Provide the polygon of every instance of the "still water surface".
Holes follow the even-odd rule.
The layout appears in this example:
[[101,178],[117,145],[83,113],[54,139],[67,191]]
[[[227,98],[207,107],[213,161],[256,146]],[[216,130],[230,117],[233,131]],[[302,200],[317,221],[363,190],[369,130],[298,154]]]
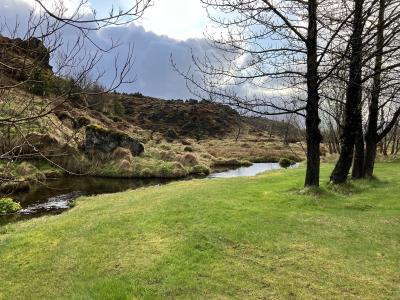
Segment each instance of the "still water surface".
[[[83,176],[81,177],[66,177],[46,182],[46,184],[35,186],[28,192],[16,194],[12,197],[20,203],[23,209],[17,214],[0,216],[0,225],[12,222],[50,214],[58,214],[70,208],[73,201],[80,196],[85,196],[120,192],[145,187],[165,184],[175,180],[159,179],[129,179],[99,178]],[[239,168],[222,172],[216,172],[211,174],[208,178],[225,178],[247,176],[253,176],[266,171],[280,169],[279,163],[256,163],[251,166]]]

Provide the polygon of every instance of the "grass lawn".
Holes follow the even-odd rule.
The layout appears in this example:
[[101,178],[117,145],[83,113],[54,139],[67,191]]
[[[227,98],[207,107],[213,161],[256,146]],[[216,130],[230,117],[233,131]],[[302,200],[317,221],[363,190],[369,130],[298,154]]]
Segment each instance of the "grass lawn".
[[[231,299],[400,299],[400,163],[380,163],[375,170],[379,180],[371,182],[362,181],[335,192],[324,186],[319,196],[300,192],[305,168],[273,172],[250,178],[192,180],[116,194],[81,198],[73,209],[62,215],[41,218],[0,227],[0,299]],[[324,164],[321,177],[327,179],[332,166]]]

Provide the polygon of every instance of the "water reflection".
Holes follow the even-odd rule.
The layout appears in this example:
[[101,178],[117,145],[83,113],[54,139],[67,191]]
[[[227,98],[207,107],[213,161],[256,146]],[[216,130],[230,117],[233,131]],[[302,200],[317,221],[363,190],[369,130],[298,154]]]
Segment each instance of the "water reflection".
[[55,180],[48,181],[44,184],[37,185],[32,187],[29,192],[19,193],[12,195],[14,199],[21,204],[22,210],[17,214],[0,216],[0,225],[14,221],[22,220],[47,214],[58,214],[70,208],[71,203],[77,198],[81,196],[86,196],[110,193],[114,193],[138,188],[163,184],[170,182],[172,180],[162,179],[125,179],[99,178],[83,176],[84,177],[66,177]]
[[[132,189],[163,184],[174,181],[170,179],[125,179],[88,177],[66,177],[51,181],[32,187],[30,191],[13,195],[13,198],[20,203],[23,209],[19,213],[10,215],[0,216],[0,225],[25,219],[51,214],[58,214],[70,208],[73,201],[80,196],[85,196],[120,192]],[[265,171],[272,170],[281,169],[278,163],[256,163],[249,167],[242,167],[232,170],[221,172],[217,172],[210,175],[209,178],[225,178],[247,176],[254,176]],[[292,167],[297,167],[297,164]]]
[[281,168],[278,163],[256,163],[249,167],[242,167],[232,170],[230,170],[222,172],[214,173],[209,176],[209,178],[224,178],[239,177],[254,176],[260,173],[271,170],[281,169]]

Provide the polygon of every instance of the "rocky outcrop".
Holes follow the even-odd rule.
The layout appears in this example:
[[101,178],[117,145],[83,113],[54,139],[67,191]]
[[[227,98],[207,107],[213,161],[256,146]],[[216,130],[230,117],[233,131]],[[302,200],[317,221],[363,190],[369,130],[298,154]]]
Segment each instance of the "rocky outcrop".
[[85,148],[86,152],[91,152],[112,153],[116,148],[120,147],[129,149],[133,155],[137,156],[144,152],[144,147],[142,143],[126,134],[118,131],[110,130],[94,125],[90,125],[86,127],[86,131]]
[[50,59],[50,52],[43,44],[41,40],[33,37],[27,40],[23,40],[19,38],[15,39],[11,39],[0,35],[0,59],[7,62],[7,65],[0,65],[0,71],[10,77],[19,80],[27,80],[33,71],[38,70],[49,72],[52,73],[52,68],[49,63]]
[[174,140],[181,137],[201,138],[214,137],[222,137],[237,131],[239,115],[236,111],[227,106],[207,101],[202,101],[190,100],[186,101],[172,100],[164,100],[146,97],[136,98],[138,97],[126,97],[122,102],[124,106],[125,118],[130,124],[136,124],[142,128],[162,133],[167,140]]

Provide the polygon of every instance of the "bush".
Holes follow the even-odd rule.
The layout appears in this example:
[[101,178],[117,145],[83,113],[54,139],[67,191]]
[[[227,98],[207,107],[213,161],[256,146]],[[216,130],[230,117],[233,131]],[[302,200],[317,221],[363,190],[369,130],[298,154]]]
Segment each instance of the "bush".
[[188,146],[187,145],[184,149],[185,152],[193,152],[194,151],[192,147]]
[[130,150],[126,148],[121,147],[117,147],[113,152],[112,154],[112,158],[115,160],[125,160],[131,163],[133,160],[133,156]]
[[116,116],[123,117],[125,114],[125,108],[122,103],[119,99],[114,99],[113,102],[113,109],[114,113]]
[[202,164],[201,164],[194,166],[191,171],[191,174],[202,175],[206,176],[210,174],[210,169],[206,166]]
[[119,169],[121,169],[123,171],[130,171],[132,169],[132,165],[131,162],[125,159],[121,160],[118,164]]
[[165,136],[167,139],[171,141],[179,138],[179,136],[175,130],[170,128],[166,131]]
[[213,160],[213,167],[229,167],[244,166],[244,167],[253,165],[252,164],[252,163],[246,160],[228,159],[220,158]]
[[18,212],[21,208],[20,204],[14,201],[13,199],[9,198],[0,198],[0,214],[6,214]]
[[76,120],[76,129],[79,129],[90,124],[90,119],[87,118],[83,116],[79,116]]
[[141,169],[140,176],[145,178],[152,177],[153,175],[152,171],[148,168],[144,168],[142,171]]
[[194,166],[199,164],[198,158],[194,155],[190,153],[187,153],[182,156],[180,156],[178,160],[179,160],[180,164],[181,163],[185,166]]
[[174,161],[176,158],[176,153],[170,150],[162,150],[160,151],[159,152],[159,158],[164,161]]
[[190,146],[191,144],[192,143],[188,140],[183,140],[181,141],[182,145]]
[[33,94],[41,96],[43,96],[48,88],[48,80],[43,73],[43,71],[39,68],[34,68],[32,71],[31,76],[32,84],[31,82],[30,90]]
[[288,168],[289,167],[295,163],[293,160],[286,158],[281,158],[279,161],[279,163],[280,167],[284,168]]
[[27,162],[23,162],[17,166],[16,169],[17,174],[21,176],[25,176],[35,174],[38,170],[36,167],[31,164]]
[[135,92],[137,93],[133,93],[132,96],[138,98],[144,98],[144,95],[141,93],[139,92]]

